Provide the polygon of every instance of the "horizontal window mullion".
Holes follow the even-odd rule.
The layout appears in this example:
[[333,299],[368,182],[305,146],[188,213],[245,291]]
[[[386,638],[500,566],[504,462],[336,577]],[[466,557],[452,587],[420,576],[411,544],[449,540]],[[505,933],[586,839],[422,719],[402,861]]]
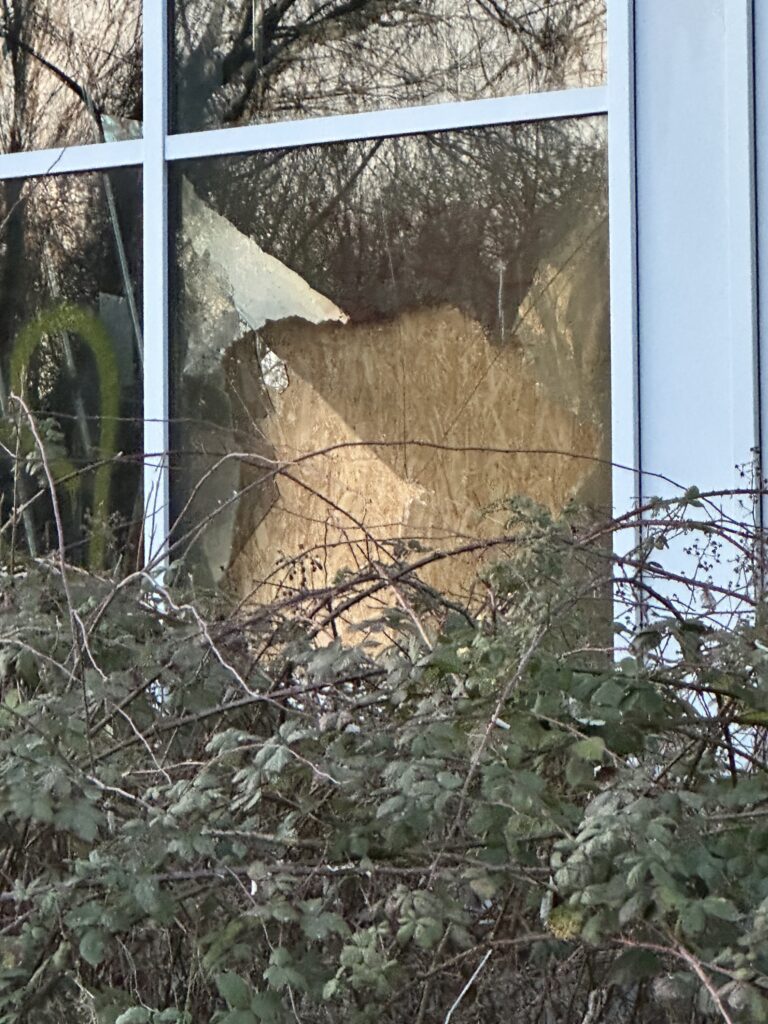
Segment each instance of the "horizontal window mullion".
[[524,122],[605,114],[608,108],[607,89],[603,86],[508,97],[414,107],[205,131],[168,136],[165,157],[170,161],[221,155],[230,155],[279,148],[287,148],[360,139]]
[[0,180],[57,175],[117,168],[141,164],[143,159],[143,140],[127,140],[122,141],[0,155]]
[[[371,112],[174,135],[167,138],[166,157],[171,161],[213,155],[227,155],[274,148],[282,148],[391,135],[410,134],[498,124],[603,114],[607,112],[607,91],[603,86],[528,95]],[[0,179],[55,175],[107,169],[140,164],[143,160],[143,140],[139,139],[0,155]]]

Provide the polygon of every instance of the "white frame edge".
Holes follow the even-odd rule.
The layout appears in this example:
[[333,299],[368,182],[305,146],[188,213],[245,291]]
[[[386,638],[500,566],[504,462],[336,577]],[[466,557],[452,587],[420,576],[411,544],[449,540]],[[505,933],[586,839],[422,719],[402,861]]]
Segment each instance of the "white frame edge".
[[730,382],[733,414],[732,433],[734,468],[742,463],[748,451],[759,467],[760,423],[759,407],[760,393],[758,344],[758,284],[756,216],[757,210],[756,186],[754,16],[753,0],[729,0],[726,17],[728,146],[727,153],[729,240],[728,263],[731,343],[730,348]]
[[168,124],[168,0],[154,0],[144,5],[144,56],[143,81],[144,97],[153,97],[152,103],[145,103],[143,154],[143,306],[144,359],[143,376],[144,412],[144,562],[153,569],[162,571],[167,550],[170,511],[169,436],[169,271],[168,166],[165,160],[165,146]]
[[[634,0],[608,0],[608,135],[611,337],[612,478],[614,517],[628,513],[642,501],[639,381],[639,318],[638,295],[634,36]],[[614,534],[614,553],[621,558],[639,542],[639,530],[633,529],[630,537],[624,532]],[[626,609],[616,594],[614,613],[616,620],[627,620]],[[627,625],[640,624],[638,615]]]
[[[760,393],[760,475],[765,480],[768,464],[768,257],[760,259],[760,254],[768,253],[768,164],[768,70],[766,63],[768,52],[768,8],[762,3],[757,3],[754,10],[754,78],[755,122],[756,230],[758,247],[757,267],[758,319],[758,373]],[[762,524],[764,530],[768,525],[768,495],[764,495],[762,506]]]

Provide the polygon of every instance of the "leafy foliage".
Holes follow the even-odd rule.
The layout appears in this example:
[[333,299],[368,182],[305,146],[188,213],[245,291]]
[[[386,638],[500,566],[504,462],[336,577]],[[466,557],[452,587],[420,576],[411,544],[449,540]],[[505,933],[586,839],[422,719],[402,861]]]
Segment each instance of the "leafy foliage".
[[[768,691],[768,638],[761,607],[751,590],[756,558],[740,526],[737,586],[715,571],[685,581],[689,592],[709,595],[695,606],[670,589],[680,578],[655,560],[679,539],[721,558],[731,527],[698,515],[701,497],[690,493],[677,503],[651,502],[640,549],[617,561],[605,545],[618,523],[597,527],[576,517],[556,522],[540,509],[510,502],[508,531],[481,575],[483,598],[464,608],[420,584],[413,566],[438,553],[417,552],[348,575],[329,592],[299,592],[269,607],[224,614],[198,596],[148,583],[142,574],[118,582],[52,563],[30,563],[3,578],[0,657],[0,839],[4,885],[0,897],[0,1022],[97,1021],[101,1024],[424,1021],[491,1019],[581,1021],[768,1020],[768,782],[764,754]],[[608,635],[606,573],[617,574],[625,601],[645,604],[644,629],[619,625]],[[348,615],[386,597],[365,624]]]

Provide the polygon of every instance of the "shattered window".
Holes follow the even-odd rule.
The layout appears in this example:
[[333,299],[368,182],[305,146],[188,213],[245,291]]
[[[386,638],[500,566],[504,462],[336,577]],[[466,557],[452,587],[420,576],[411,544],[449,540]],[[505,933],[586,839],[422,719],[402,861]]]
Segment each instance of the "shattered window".
[[243,0],[175,0],[174,127],[180,131],[472,99],[602,84],[605,76],[605,0],[418,0],[345,0],[281,2]]
[[[174,557],[206,582],[226,585],[244,598],[332,582],[337,573],[414,546],[426,550],[503,532],[509,502],[522,497],[557,511],[575,500],[601,513],[610,510],[610,415],[605,124],[598,118],[425,134],[190,162],[175,168],[174,197],[178,222],[172,346]],[[456,594],[470,585],[478,563],[471,557],[425,572],[428,582]]]
[[7,153],[136,137],[141,133],[142,105],[142,31],[141,0],[28,0],[0,4],[0,152]]

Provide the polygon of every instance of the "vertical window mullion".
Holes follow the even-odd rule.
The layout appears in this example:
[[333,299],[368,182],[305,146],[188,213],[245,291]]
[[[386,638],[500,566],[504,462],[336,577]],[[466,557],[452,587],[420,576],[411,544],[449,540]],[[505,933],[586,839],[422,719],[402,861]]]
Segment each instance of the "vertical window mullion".
[[[608,131],[611,330],[613,502],[615,517],[626,513],[641,502],[641,462],[638,323],[636,155],[634,35],[634,0],[608,0],[608,70],[609,122]],[[637,545],[639,532],[620,531],[614,535],[614,551],[620,557]],[[617,619],[625,619],[625,610],[619,596],[614,613]]]
[[[730,384],[732,399],[733,458],[736,465],[743,465],[747,451],[755,456],[752,464],[753,484],[759,481],[759,449],[760,443],[758,335],[758,294],[755,105],[755,30],[753,0],[738,0],[727,7],[725,42],[728,56],[726,84],[728,120],[726,142],[728,185],[729,250],[728,254],[730,318],[732,337],[736,342],[730,346]],[[755,514],[760,515],[760,508],[754,507]]]
[[[756,214],[758,291],[759,385],[760,394],[761,460],[760,476],[763,481],[768,474],[768,93],[768,69],[765,64],[768,53],[768,11],[764,4],[756,4],[755,9],[754,40],[754,91],[755,105],[754,114],[756,155]],[[768,528],[768,494],[764,494],[762,505],[762,524],[764,529]]]
[[168,0],[145,0],[143,24],[144,151],[143,182],[144,257],[143,262],[144,322],[144,441],[145,563],[156,567],[164,561],[169,527],[169,396],[168,325],[169,291],[168,256],[168,173],[165,151],[168,128],[169,58],[168,22]]

